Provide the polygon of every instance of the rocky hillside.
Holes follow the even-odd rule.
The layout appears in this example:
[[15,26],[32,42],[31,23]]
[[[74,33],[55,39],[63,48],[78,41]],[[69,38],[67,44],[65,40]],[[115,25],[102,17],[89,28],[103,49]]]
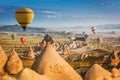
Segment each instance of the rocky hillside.
[[[23,31],[22,28],[18,25],[0,25],[0,31],[13,32],[22,32]],[[26,30],[26,32],[31,32],[34,33],[32,32],[37,33],[43,32],[43,33],[48,30],[45,28],[40,28],[28,27]]]

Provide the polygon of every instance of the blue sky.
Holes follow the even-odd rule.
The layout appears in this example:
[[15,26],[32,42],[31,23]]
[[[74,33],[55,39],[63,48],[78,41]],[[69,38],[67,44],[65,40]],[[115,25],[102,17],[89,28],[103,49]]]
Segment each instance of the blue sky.
[[0,24],[18,24],[16,20],[15,19],[15,11],[20,8],[26,7],[31,8],[34,12],[35,13],[35,17],[33,21],[30,25],[30,26],[37,27],[47,27],[51,28],[56,27],[66,27],[83,26],[90,26],[106,24],[119,24],[120,22],[120,0],[0,0]]

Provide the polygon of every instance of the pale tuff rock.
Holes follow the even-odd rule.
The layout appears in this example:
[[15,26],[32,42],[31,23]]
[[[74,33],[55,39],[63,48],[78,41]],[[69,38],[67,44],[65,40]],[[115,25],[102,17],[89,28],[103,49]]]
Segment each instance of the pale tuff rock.
[[64,59],[60,57],[60,56],[55,50],[50,43],[47,43],[47,45],[45,49],[38,57],[34,63],[32,67],[33,71],[34,70],[40,74],[47,76],[50,80],[82,80],[82,79],[78,73],[77,75],[77,73]]
[[51,43],[52,45],[54,42],[51,36],[47,34],[42,41],[41,43],[40,41],[40,49],[43,51],[46,46],[47,42]]
[[48,35],[45,35],[44,39],[42,41],[41,45],[43,49],[41,50],[44,50],[45,46],[46,48],[47,42],[48,42],[52,44],[54,43],[54,42],[51,36],[47,34]]
[[1,46],[0,47],[0,74],[3,74],[4,72],[4,67],[6,63],[8,58],[4,52]]
[[120,73],[118,69],[114,68],[112,70],[113,77],[116,77],[114,78],[119,77],[120,77]]
[[9,55],[9,59],[7,63],[7,70],[8,70],[10,74],[16,74],[20,72],[23,68],[23,64],[21,60],[15,51],[13,50],[10,56]]
[[41,75],[37,73],[31,69],[27,68],[25,68],[20,74],[18,80],[49,80],[45,77],[47,76]]
[[60,46],[59,43],[55,43],[54,41],[53,46],[55,50],[58,50]]
[[45,41],[50,43],[53,44],[54,42],[51,36],[47,34],[44,38]]
[[103,41],[101,36],[99,36],[96,40],[98,44],[99,48],[100,46],[100,45]]
[[6,76],[2,76],[0,80],[18,80],[14,77],[12,77],[8,75],[4,75]]
[[42,45],[44,49],[46,45],[47,44],[45,40],[42,40]]
[[114,80],[111,78],[105,78],[102,80]]
[[117,51],[115,51],[113,52],[114,56],[114,60],[113,58],[110,64],[110,65],[115,67],[116,66],[119,64],[120,60],[117,53],[119,52]]
[[84,80],[102,80],[106,79],[111,80],[111,76],[112,74],[108,71],[104,69],[100,66],[98,64],[94,64],[87,72],[85,75]]
[[70,50],[68,46],[69,45],[64,45],[63,52],[63,54],[70,54]]
[[35,55],[33,50],[30,46],[29,49],[27,56],[28,57],[34,59],[35,57]]
[[120,80],[120,77],[116,78],[111,79],[113,80]]
[[42,50],[41,49],[40,43],[37,43],[36,47],[35,48],[35,52],[38,51]]

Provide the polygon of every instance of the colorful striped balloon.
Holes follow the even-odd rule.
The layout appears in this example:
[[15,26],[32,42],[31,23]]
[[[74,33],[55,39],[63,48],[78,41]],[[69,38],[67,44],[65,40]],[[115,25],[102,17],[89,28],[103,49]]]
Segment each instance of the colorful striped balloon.
[[17,10],[15,14],[16,19],[19,24],[20,24],[24,31],[26,30],[26,26],[27,28],[28,26],[32,21],[34,17],[34,13],[31,9],[27,8],[21,8]]

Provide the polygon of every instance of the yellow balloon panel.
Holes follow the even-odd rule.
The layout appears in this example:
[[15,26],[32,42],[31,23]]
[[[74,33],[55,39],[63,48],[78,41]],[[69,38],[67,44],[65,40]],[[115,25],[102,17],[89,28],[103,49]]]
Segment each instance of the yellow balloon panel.
[[22,8],[18,10],[17,10],[15,15],[16,17],[16,19],[21,26],[23,27],[27,27],[32,21],[34,17],[34,13],[31,9],[27,8]]
[[24,23],[30,24],[32,21],[34,17],[34,14],[16,14],[16,20],[17,20],[19,24]]

